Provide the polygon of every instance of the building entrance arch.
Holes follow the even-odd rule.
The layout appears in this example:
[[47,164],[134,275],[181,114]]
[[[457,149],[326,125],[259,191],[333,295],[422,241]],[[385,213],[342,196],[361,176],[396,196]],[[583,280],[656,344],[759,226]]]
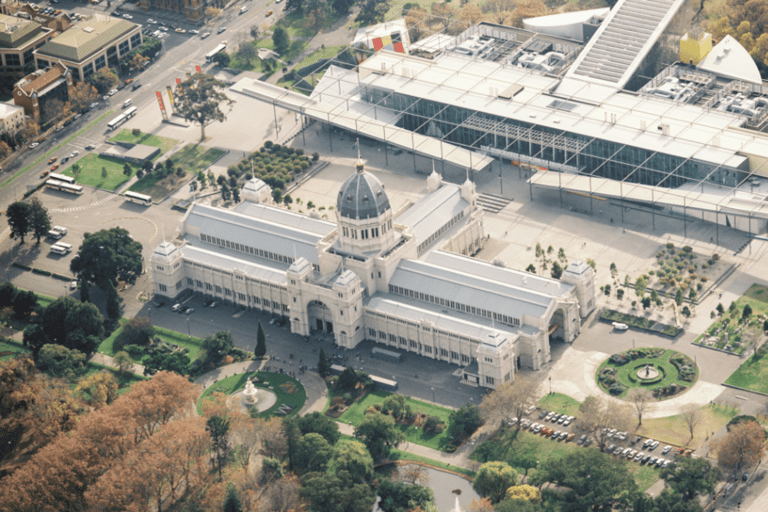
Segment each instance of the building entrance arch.
[[307,304],[307,312],[310,331],[315,330],[322,332],[333,333],[333,318],[331,310],[321,301],[313,300]]
[[550,341],[558,341],[562,342],[566,341],[566,316],[562,307],[558,307],[554,312],[548,326],[548,336]]

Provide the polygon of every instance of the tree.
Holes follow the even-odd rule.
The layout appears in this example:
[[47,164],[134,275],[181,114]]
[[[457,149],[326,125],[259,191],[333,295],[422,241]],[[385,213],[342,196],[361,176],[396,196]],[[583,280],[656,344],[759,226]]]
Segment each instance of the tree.
[[274,188],[272,192],[272,196],[275,203],[279,204],[282,200],[283,199],[282,194],[282,190],[278,188]]
[[318,363],[317,370],[320,376],[324,378],[330,373],[330,366],[327,360],[326,354],[321,346]]
[[720,316],[722,316],[723,315],[725,311],[723,306],[722,303],[719,303],[716,308],[717,311]]
[[533,264],[529,264],[527,268],[525,270],[530,273],[536,273],[536,268]]
[[627,397],[634,406],[637,413],[638,421],[638,426],[642,425],[642,417],[653,399],[652,393],[647,388],[633,388],[627,393]]
[[379,460],[388,456],[391,448],[397,447],[401,442],[405,441],[405,436],[395,425],[394,418],[382,414],[378,412],[366,414],[365,419],[355,429],[354,436],[363,440],[364,443],[374,460]]
[[[496,425],[508,416],[523,418],[526,409],[536,402],[536,382],[519,374],[514,381],[504,383],[485,396],[479,406],[479,410],[486,423]],[[519,432],[521,427],[518,421],[516,427]]]
[[563,269],[560,264],[556,261],[555,260],[552,264],[551,272],[552,278],[557,279],[558,279],[562,276],[563,270]]
[[749,319],[753,312],[751,307],[749,304],[745,304],[742,314],[742,318],[745,320]]
[[460,408],[451,412],[449,418],[449,424],[447,433],[449,438],[453,444],[458,445],[464,439],[472,435],[482,424],[482,418],[478,407],[473,404],[466,404]]
[[8,219],[8,223],[10,228],[10,235],[11,239],[19,238],[22,245],[25,237],[31,228],[30,221],[30,206],[28,203],[20,202],[14,202],[7,208],[6,215]]
[[299,14],[301,14],[303,10],[303,0],[286,0],[286,9],[289,10],[293,10],[297,12]]
[[612,404],[608,404],[604,399],[588,395],[582,403],[579,408],[580,415],[576,424],[577,429],[590,435],[595,439],[597,445],[600,450],[604,449],[609,439],[608,434],[609,429],[614,428],[618,430],[629,430],[629,420],[631,413],[628,406],[620,406]]
[[85,363],[86,359],[84,354],[78,350],[69,349],[61,345],[47,344],[42,346],[37,356],[36,364],[40,370],[54,377],[65,379],[72,382],[85,372]]
[[130,164],[126,163],[123,168],[123,173],[126,177],[130,177],[132,175],[132,171],[133,172],[131,167]]
[[240,201],[240,190],[239,186],[235,185],[236,186],[233,186],[231,190],[232,196],[233,201],[237,203],[241,202]]
[[335,13],[339,15],[346,15],[354,4],[354,0],[332,0],[332,7]]
[[643,275],[637,278],[635,285],[635,291],[637,296],[641,298],[644,296],[647,286],[647,280]]
[[230,111],[234,101],[227,97],[222,91],[227,85],[209,75],[197,73],[181,84],[184,94],[176,98],[177,112],[187,120],[200,125],[201,129],[201,141],[205,139],[205,127],[216,121],[223,123],[226,119],[226,113],[222,110],[222,106],[228,107]]
[[41,120],[44,125],[47,125],[56,121],[60,118],[70,114],[71,113],[67,104],[61,100],[53,98],[47,101],[42,109],[41,116]]
[[357,374],[352,366],[348,366],[339,376],[339,378],[337,382],[337,386],[342,390],[353,390],[357,384],[358,380]]
[[120,82],[120,81],[117,75],[111,68],[105,67],[98,71],[87,80],[95,86],[99,94],[105,94],[110,90],[116,87]]
[[360,22],[364,26],[379,23],[384,21],[384,17],[390,8],[390,0],[363,0],[359,5],[360,11],[354,21]]
[[328,417],[318,412],[314,412],[298,419],[298,427],[303,435],[314,433],[321,435],[331,445],[335,445],[339,439],[340,435],[337,422]]
[[377,506],[384,512],[409,512],[418,507],[423,511],[428,505],[433,503],[434,497],[433,491],[430,488],[419,485],[410,485],[400,482],[394,482],[388,479],[382,479],[376,492],[381,499]]
[[283,28],[278,26],[274,31],[272,35],[272,39],[274,46],[275,50],[278,54],[282,55],[286,53],[290,47],[290,39],[287,33]]
[[297,445],[296,455],[294,463],[294,469],[300,474],[311,472],[324,472],[333,454],[333,448],[324,437],[319,434],[313,433],[308,433],[299,439]]
[[332,512],[360,512],[364,510],[371,510],[377,498],[371,486],[365,483],[354,483],[349,473],[345,471],[338,475],[331,473],[307,473],[302,479],[302,486],[300,490],[300,496],[306,500],[309,505],[309,509],[313,511]]
[[0,159],[3,159],[9,156],[12,152],[12,150],[10,146],[4,141],[0,141]]
[[690,435],[690,439],[693,440],[696,426],[700,423],[702,419],[702,415],[700,409],[696,406],[691,404],[683,408],[682,417],[689,431]]
[[37,307],[38,301],[37,295],[31,291],[18,290],[13,301],[13,311],[15,318],[22,320],[26,320]]
[[86,233],[82,244],[70,265],[70,270],[77,275],[80,280],[84,280],[102,287],[107,280],[114,286],[119,281],[124,281],[133,285],[142,272],[143,266],[142,247],[141,243],[133,240],[127,230],[117,227],[92,233]]
[[97,409],[110,404],[117,399],[119,384],[114,375],[108,371],[101,371],[88,375],[81,379],[75,389],[75,394],[83,399],[91,406]]
[[131,369],[134,363],[134,362],[130,355],[126,352],[121,350],[116,353],[113,357],[113,360],[118,370],[122,373],[128,373],[129,369]]
[[205,351],[206,349],[206,358],[210,361],[217,361],[229,354],[234,349],[234,345],[230,331],[218,331],[214,336],[208,335],[203,341],[202,346]]
[[213,56],[211,60],[216,64],[221,67],[228,67],[230,63],[231,59],[230,55],[224,51],[221,51]]
[[528,477],[528,471],[537,467],[539,463],[536,447],[529,443],[519,443],[507,461],[510,466],[514,468],[520,468],[524,470],[524,476]]
[[213,415],[206,423],[206,430],[209,434],[211,439],[212,447],[214,451],[215,457],[214,461],[219,474],[219,479],[222,480],[222,466],[226,458],[227,444],[227,434],[229,430],[230,423],[229,419]]
[[94,351],[98,345],[103,331],[103,318],[96,307],[89,303],[83,303],[71,297],[61,297],[47,306],[43,312],[40,324],[33,324],[26,329],[24,335],[24,343],[32,349],[35,356],[45,344],[53,343],[88,354]]
[[227,486],[227,493],[225,501],[223,507],[223,512],[242,512],[243,508],[236,488],[234,484],[230,483]]
[[333,456],[329,462],[328,468],[328,472],[339,476],[345,474],[349,474],[351,479],[356,483],[372,482],[375,476],[374,471],[374,461],[371,455],[364,445],[358,441],[354,440],[343,440],[335,445]]
[[479,469],[472,483],[473,489],[480,495],[489,499],[492,503],[496,503],[504,499],[508,488],[518,484],[518,475],[516,471],[510,467],[507,463],[498,461],[485,462]]
[[705,458],[686,456],[676,458],[675,464],[662,470],[659,476],[675,494],[685,501],[693,501],[697,495],[712,493],[721,476],[721,471],[715,467]]
[[40,126],[35,121],[31,119],[27,119],[25,125],[23,133],[23,138],[26,140],[30,140],[37,137],[40,131]]
[[135,69],[142,70],[150,60],[149,58],[139,53],[135,53],[129,62],[129,66]]
[[155,329],[148,317],[134,317],[125,324],[121,337],[122,345],[133,345],[146,346],[151,342],[155,335]]
[[540,486],[547,481],[568,490],[562,493],[554,493],[551,497],[565,506],[564,510],[577,511],[596,511],[629,510],[638,493],[637,486],[625,463],[597,450],[578,450],[559,458],[551,458],[542,463],[538,470],[530,479],[530,485]]
[[510,500],[522,500],[536,502],[540,502],[542,497],[539,489],[530,485],[516,485],[509,488],[506,493],[505,499]]
[[30,202],[29,211],[29,222],[30,230],[35,238],[38,245],[44,236],[45,237],[51,228],[51,222],[47,210],[37,198],[33,198]]
[[719,467],[732,476],[738,475],[745,468],[752,467],[762,456],[764,448],[765,432],[761,426],[752,421],[748,421],[732,425],[725,437],[718,445],[716,449]]
[[69,90],[69,99],[71,106],[74,111],[81,111],[99,99],[98,93],[95,87],[91,84],[87,82],[76,82]]
[[254,350],[254,354],[257,359],[261,359],[265,356],[266,352],[266,337],[262,323],[259,320],[257,331],[257,340],[256,345]]
[[303,0],[303,12],[306,19],[312,23],[316,32],[319,32],[330,13],[331,7],[329,0]]
[[156,353],[144,358],[143,363],[146,370],[160,371],[164,370],[174,372],[180,375],[188,375],[190,372],[190,359],[188,355],[182,352],[177,351],[170,353]]

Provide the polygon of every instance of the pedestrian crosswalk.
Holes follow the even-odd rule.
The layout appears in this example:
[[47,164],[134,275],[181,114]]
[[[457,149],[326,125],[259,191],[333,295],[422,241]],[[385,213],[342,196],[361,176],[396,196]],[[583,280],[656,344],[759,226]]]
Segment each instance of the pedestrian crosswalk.
[[119,197],[117,194],[111,194],[104,198],[97,201],[91,202],[84,205],[76,206],[65,208],[53,209],[49,209],[49,213],[65,213],[85,210],[105,203]]

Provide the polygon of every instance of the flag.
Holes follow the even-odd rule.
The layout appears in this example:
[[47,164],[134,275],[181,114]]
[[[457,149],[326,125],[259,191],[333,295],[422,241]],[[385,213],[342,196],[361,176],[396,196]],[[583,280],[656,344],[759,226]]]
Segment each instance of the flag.
[[174,99],[171,87],[170,86],[166,86],[167,94],[168,92],[169,102],[172,107],[174,106]]
[[197,65],[195,67],[196,73],[202,73],[202,71],[201,66]]
[[161,112],[163,112],[166,110],[165,109],[161,93],[160,91],[156,91],[156,94]]

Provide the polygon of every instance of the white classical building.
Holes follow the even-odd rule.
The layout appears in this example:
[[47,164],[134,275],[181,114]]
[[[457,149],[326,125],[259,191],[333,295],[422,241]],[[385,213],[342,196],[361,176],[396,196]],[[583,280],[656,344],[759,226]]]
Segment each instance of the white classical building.
[[382,183],[358,160],[355,171],[339,189],[335,223],[303,215],[263,203],[272,196],[256,178],[244,188],[254,192],[243,196],[247,200],[231,210],[194,203],[186,214],[178,243],[162,242],[150,258],[155,294],[174,297],[188,290],[244,307],[288,318],[293,333],[308,335],[316,331],[331,333],[339,346],[351,349],[366,338],[396,350],[401,350],[462,366],[463,382],[493,388],[512,379],[518,367],[537,369],[550,359],[550,339],[572,342],[580,331],[581,320],[595,308],[594,271],[587,265],[576,261],[567,267],[560,281],[498,266],[471,257],[484,246],[483,214],[474,184],[468,180],[460,186],[443,182],[435,171],[427,180],[427,195],[395,218]]

